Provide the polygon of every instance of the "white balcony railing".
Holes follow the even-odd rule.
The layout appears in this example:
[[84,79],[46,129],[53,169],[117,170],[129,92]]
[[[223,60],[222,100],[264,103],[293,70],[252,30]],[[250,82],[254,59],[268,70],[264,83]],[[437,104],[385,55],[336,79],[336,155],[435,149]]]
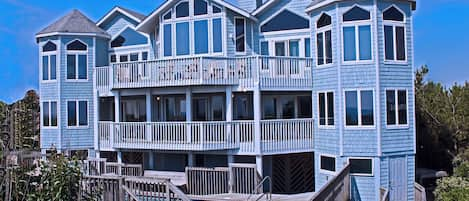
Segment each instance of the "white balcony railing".
[[99,67],[95,69],[96,77],[96,83],[98,90],[108,90],[112,88],[134,88],[155,87],[176,86],[199,85],[239,85],[243,87],[251,87],[258,83],[263,88],[274,87],[290,88],[295,87],[311,87],[312,81],[311,67],[312,65],[312,59],[308,58],[290,57],[248,56],[247,56],[245,57],[194,57],[156,60],[150,61],[143,61],[113,64],[112,67]]
[[[181,150],[199,151],[220,150],[235,149],[243,153],[254,153],[256,149],[254,126],[255,127],[254,121],[235,121],[231,122],[127,122],[123,123],[103,122],[99,122],[99,138],[100,148],[104,150],[120,148],[131,149]],[[296,119],[294,120],[269,120],[261,121],[261,150],[265,153],[272,153],[293,152],[312,150],[313,146],[313,119]]]

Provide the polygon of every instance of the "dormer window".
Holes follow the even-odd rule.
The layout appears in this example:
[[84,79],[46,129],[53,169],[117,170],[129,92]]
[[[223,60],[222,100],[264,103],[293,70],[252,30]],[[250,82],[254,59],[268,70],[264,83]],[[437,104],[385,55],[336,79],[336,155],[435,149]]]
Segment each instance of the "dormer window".
[[208,13],[207,5],[208,7],[208,5],[206,1],[204,0],[194,0],[194,15],[204,15]]
[[56,73],[57,65],[57,46],[53,42],[49,41],[42,47],[42,79],[43,81],[56,80],[56,76],[57,72]]
[[362,8],[356,6],[351,9],[343,14],[343,58],[345,62],[372,61],[371,25],[371,21],[370,12]]
[[299,15],[288,10],[284,10],[280,12],[280,13],[273,17],[268,21],[261,26],[261,32],[268,32],[279,31],[290,30],[301,29],[305,29],[309,28],[309,21],[303,17]]
[[188,17],[189,15],[189,2],[183,2],[179,3],[176,7],[176,18]]
[[88,75],[87,68],[88,64],[87,63],[87,45],[82,42],[79,40],[74,40],[74,41],[70,43],[66,46],[67,48],[67,58],[66,62],[67,64],[67,79],[70,80],[87,80],[87,73]]
[[331,27],[332,22],[331,17],[325,13],[321,15],[316,24],[317,30],[316,38],[317,40],[317,65],[320,66],[326,64],[331,64],[333,60],[332,59],[332,36],[331,32],[332,26]]
[[385,60],[388,61],[401,61],[401,62],[406,60],[406,52],[405,33],[405,29],[404,14],[399,10],[393,6],[383,11],[385,45]]

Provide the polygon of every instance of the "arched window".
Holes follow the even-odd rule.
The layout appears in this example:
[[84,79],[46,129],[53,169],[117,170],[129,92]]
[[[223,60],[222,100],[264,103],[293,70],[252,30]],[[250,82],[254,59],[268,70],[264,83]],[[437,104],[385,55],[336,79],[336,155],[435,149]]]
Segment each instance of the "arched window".
[[406,61],[406,51],[405,32],[404,13],[399,10],[396,7],[392,6],[383,12],[385,45],[385,61]]
[[[372,61],[372,54],[371,19],[370,12],[364,9],[357,6],[354,6],[353,8],[343,14],[343,57],[345,62],[368,61]],[[355,23],[360,20],[359,24]]]
[[78,51],[85,51],[87,50],[87,46],[85,44],[78,40],[76,40],[72,42],[67,45],[67,50]]
[[56,51],[57,49],[56,43],[55,45],[53,42],[48,41],[43,47],[42,50],[44,52]]
[[87,45],[82,42],[78,40],[76,40],[66,45],[68,46],[67,47],[67,55],[66,59],[67,69],[67,77],[65,77],[69,80],[86,80],[88,75],[87,60]]
[[170,11],[168,11],[163,17],[164,20],[168,20],[172,18],[172,12]]
[[317,22],[317,27],[318,29],[326,26],[331,25],[332,21],[331,23],[331,16],[328,15],[324,13],[324,14],[321,15],[321,16]]
[[309,28],[309,21],[301,16],[298,15],[290,11],[286,10],[284,10],[272,18],[267,22],[261,26],[261,32],[265,32],[280,31],[285,30],[304,29]]
[[212,12],[215,13],[221,13],[222,9],[219,7],[215,5],[213,5],[212,8]]
[[345,13],[344,13],[343,17],[343,21],[345,22],[354,21],[365,20],[369,20],[370,18],[370,12],[361,8],[357,6],[354,7]]
[[111,41],[111,46],[112,48],[126,46],[136,45],[140,45],[147,44],[147,37],[130,28],[126,28],[125,30],[120,33],[118,37]]
[[176,18],[187,17],[189,16],[189,2],[183,2],[179,3],[176,7]]
[[204,15],[208,13],[207,4],[208,3],[204,0],[194,0],[194,15]]
[[316,42],[317,46],[317,64],[318,66],[326,64],[329,64],[333,62],[332,57],[332,32],[331,27],[332,21],[330,16],[324,13],[321,16],[318,20],[316,24],[317,24]]

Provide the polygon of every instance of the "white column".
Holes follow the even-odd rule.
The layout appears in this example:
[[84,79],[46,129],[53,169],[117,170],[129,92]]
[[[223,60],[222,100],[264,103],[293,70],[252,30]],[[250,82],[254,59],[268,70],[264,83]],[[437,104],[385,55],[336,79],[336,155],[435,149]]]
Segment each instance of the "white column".
[[117,162],[120,164],[122,164],[122,153],[123,152],[119,151],[117,153]]
[[255,148],[255,152],[257,155],[261,154],[261,127],[260,123],[261,119],[261,94],[259,88],[256,87],[254,90],[253,96],[254,122],[254,129],[255,137],[254,135]]
[[147,122],[151,122],[152,120],[152,113],[151,115],[152,109],[152,98],[151,89],[148,89],[146,92],[146,120]]
[[153,152],[149,151],[151,152],[148,152],[148,159],[149,169],[154,170],[154,156]]
[[120,101],[121,103],[120,98],[120,94],[118,91],[113,94],[115,94],[114,99],[115,115],[114,113],[115,118],[115,122],[120,122]]
[[261,178],[263,177],[263,162],[262,157],[261,155],[257,155],[256,158],[256,164],[257,170]]
[[227,122],[231,122],[233,118],[233,112],[232,107],[233,109],[232,100],[232,90],[231,86],[228,86],[226,89],[226,120]]
[[[186,88],[186,95],[185,93],[186,99],[185,101],[186,105],[186,122],[191,122],[192,120],[192,110],[191,106],[192,98],[192,93],[190,87]],[[192,142],[191,135],[191,126],[189,125],[187,125],[187,140],[188,142]]]
[[195,160],[193,152],[188,152],[188,165],[189,167],[193,167],[194,165],[194,158]]
[[229,167],[229,164],[234,163],[234,155],[229,154],[228,156],[227,154],[227,161]]

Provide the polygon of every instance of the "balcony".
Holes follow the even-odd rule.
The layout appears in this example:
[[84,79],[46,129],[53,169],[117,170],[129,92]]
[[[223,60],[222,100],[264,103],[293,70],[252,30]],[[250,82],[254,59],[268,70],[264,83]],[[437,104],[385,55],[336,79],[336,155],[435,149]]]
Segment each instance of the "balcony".
[[313,119],[295,119],[293,120],[264,120],[260,122],[260,143],[255,143],[255,125],[254,121],[212,122],[127,122],[123,123],[103,122],[98,123],[99,142],[101,150],[124,149],[144,149],[155,150],[200,151],[234,150],[240,153],[253,154],[256,152],[256,146],[260,146],[260,151],[265,154],[298,152],[309,151],[313,149]]
[[249,56],[245,57],[194,57],[156,60],[113,64],[112,67],[97,67],[95,70],[95,79],[98,90],[105,91],[112,89],[160,87],[202,85],[237,85],[248,88],[253,87],[258,84],[262,88],[268,88],[272,87],[281,88],[311,88],[312,82],[312,76],[311,72],[312,60],[308,58],[288,57]]

